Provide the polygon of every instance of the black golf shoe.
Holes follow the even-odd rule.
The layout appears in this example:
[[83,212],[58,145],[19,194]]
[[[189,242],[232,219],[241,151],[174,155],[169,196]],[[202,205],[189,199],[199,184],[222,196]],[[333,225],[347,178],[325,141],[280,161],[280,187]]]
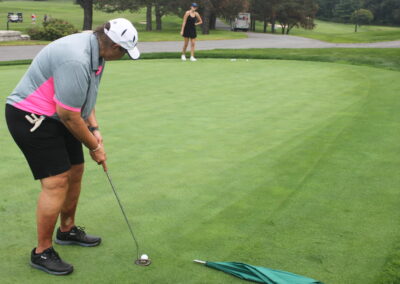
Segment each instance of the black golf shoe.
[[31,253],[31,263],[30,261],[31,266],[35,268],[54,275],[65,275],[69,274],[73,272],[73,266],[63,261],[52,246],[41,253],[37,255],[35,252],[36,248],[33,249]]
[[60,228],[58,228],[56,236],[55,242],[60,245],[78,245],[88,247],[96,246],[100,244],[101,242],[101,238],[99,237],[86,234],[85,229],[84,227],[74,226],[70,231],[66,232],[61,232]]

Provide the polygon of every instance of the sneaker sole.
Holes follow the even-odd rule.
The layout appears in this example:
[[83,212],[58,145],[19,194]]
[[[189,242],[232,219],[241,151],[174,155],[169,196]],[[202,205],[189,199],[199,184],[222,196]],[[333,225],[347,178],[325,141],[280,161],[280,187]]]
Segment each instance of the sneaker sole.
[[85,247],[91,247],[98,246],[101,242],[101,240],[95,243],[85,243],[74,241],[66,241],[60,240],[56,238],[54,242],[60,245],[77,245]]
[[30,263],[31,267],[35,268],[36,269],[40,270],[52,275],[67,275],[73,272],[73,266],[70,271],[65,271],[61,272],[48,270],[48,269],[42,266],[35,264],[31,262]]

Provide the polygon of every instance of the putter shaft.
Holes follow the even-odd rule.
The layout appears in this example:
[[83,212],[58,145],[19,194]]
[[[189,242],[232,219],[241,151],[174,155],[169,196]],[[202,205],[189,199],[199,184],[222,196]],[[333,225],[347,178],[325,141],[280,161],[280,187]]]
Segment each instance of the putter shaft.
[[138,260],[140,258],[139,247],[138,243],[136,239],[129,221],[125,213],[125,211],[122,205],[111,178],[108,172],[109,171],[105,171],[107,177],[113,191],[118,203],[125,220],[135,244],[137,252],[137,256]]

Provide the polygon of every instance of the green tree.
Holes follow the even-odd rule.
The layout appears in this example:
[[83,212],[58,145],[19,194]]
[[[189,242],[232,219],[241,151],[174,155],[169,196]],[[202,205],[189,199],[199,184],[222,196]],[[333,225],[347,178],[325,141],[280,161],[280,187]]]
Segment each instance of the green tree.
[[211,20],[211,18],[214,11],[214,14],[216,9],[212,0],[203,0],[199,3],[202,4],[202,16],[203,20],[202,29],[202,33],[205,34],[205,35],[210,33],[210,26],[212,25]]
[[153,0],[141,0],[142,4],[145,5],[146,9],[146,31],[152,31],[152,16]]
[[219,0],[221,1],[217,1],[216,5],[217,15],[226,19],[231,20],[235,18],[239,12],[247,12],[249,9],[250,4],[248,0]]
[[157,27],[162,25],[161,21],[163,16],[169,14],[174,14],[180,17],[183,17],[184,12],[188,10],[190,6],[190,4],[194,1],[186,0],[155,0],[155,11]]
[[356,10],[360,9],[362,7],[361,3],[362,4],[360,0],[340,0],[340,1],[337,5],[336,3],[333,13],[334,19],[340,22],[349,23],[351,22],[352,13]]
[[318,9],[318,6],[314,0],[282,0],[278,8],[277,19],[280,23],[282,27],[282,34],[289,34],[290,30],[294,27],[301,27],[307,29],[311,29],[315,28],[314,19]]
[[319,7],[317,15],[317,17],[323,19],[327,20],[331,20],[334,16],[334,12],[335,6],[341,1],[339,0],[318,0],[317,3]]
[[282,1],[280,0],[252,0],[250,3],[250,11],[254,20],[258,20],[263,22],[264,23],[264,27],[263,31],[266,32],[267,30],[268,22],[272,23],[271,24],[271,32],[275,34],[275,28],[277,17],[278,11],[281,4],[282,6]]
[[250,3],[250,10],[252,22],[251,25],[251,30],[255,32],[255,22],[256,20],[261,21],[264,23],[264,27],[263,32],[267,32],[268,21],[269,21],[271,13],[271,7],[270,3],[267,2],[269,1],[256,0],[252,0]]
[[392,14],[393,20],[393,24],[400,25],[400,7],[397,9],[393,9]]
[[111,13],[125,11],[135,12],[139,10],[142,4],[140,1],[136,0],[94,0],[95,8],[99,10],[103,11],[107,13]]
[[381,24],[400,25],[400,0],[365,0],[365,5],[364,3],[363,8],[371,10],[374,16],[374,23]]
[[[166,1],[158,0],[95,0],[96,8],[109,13],[115,12],[128,11],[135,12],[139,10],[140,8],[145,7],[146,9],[146,31],[153,31],[152,22],[152,15],[153,7],[160,8],[161,3]],[[162,14],[160,10],[158,16],[160,16],[159,20],[161,20]],[[161,29],[161,22],[159,26]]]
[[168,4],[174,1],[162,0],[154,0],[155,11],[156,25],[156,30],[160,31],[161,29],[162,31],[162,17],[167,14],[169,10],[171,10],[172,6],[171,8]]
[[111,13],[125,11],[136,12],[142,7],[146,7],[146,30],[152,30],[152,5],[153,1],[149,0],[94,0],[96,9],[98,9],[108,13]]
[[352,22],[352,15],[355,10],[364,9],[370,10],[373,14],[374,18],[372,22],[377,24],[392,25],[400,25],[400,0],[317,0],[319,7],[317,15],[318,18],[326,20],[330,20],[342,22]]
[[90,30],[92,29],[93,17],[93,0],[76,0],[75,3],[80,5],[83,9],[84,13],[84,17],[82,30]]
[[369,24],[373,19],[374,18],[372,12],[366,9],[360,9],[355,11],[354,11],[351,18],[352,18],[352,20],[355,25],[355,32],[357,32],[358,27],[362,25]]

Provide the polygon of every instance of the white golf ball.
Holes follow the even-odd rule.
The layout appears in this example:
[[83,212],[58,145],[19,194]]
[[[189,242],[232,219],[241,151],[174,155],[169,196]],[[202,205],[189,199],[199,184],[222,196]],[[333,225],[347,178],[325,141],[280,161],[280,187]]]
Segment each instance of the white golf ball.
[[143,260],[148,260],[149,259],[147,254],[142,254],[140,259]]

